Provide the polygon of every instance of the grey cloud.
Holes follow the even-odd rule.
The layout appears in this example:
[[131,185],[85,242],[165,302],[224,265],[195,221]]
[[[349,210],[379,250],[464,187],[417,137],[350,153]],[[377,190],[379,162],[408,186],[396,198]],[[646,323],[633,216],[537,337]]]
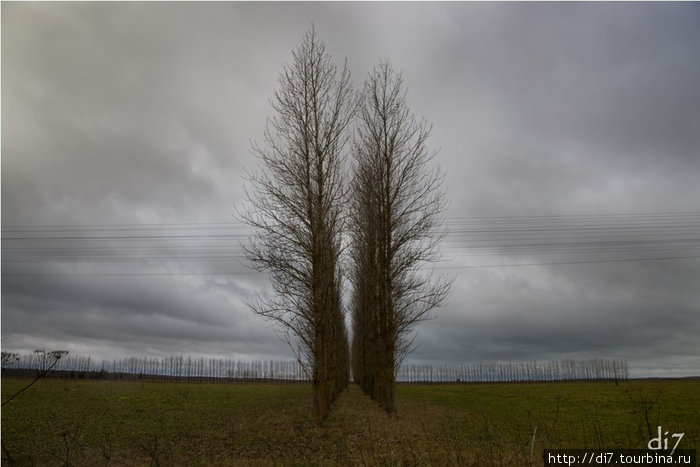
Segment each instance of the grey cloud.
[[[426,359],[437,359],[446,353],[458,360],[476,361],[487,360],[508,360],[568,358],[594,358],[615,355],[628,359],[634,367],[656,356],[660,348],[674,347],[677,354],[692,357],[700,350],[697,299],[689,283],[670,284],[671,277],[663,277],[675,268],[666,271],[653,264],[640,268],[621,263],[604,267],[589,265],[559,266],[550,270],[540,267],[527,268],[528,274],[517,273],[513,268],[494,272],[468,271],[461,274],[462,289],[454,291],[450,304],[419,332],[417,340]],[[680,276],[690,281],[692,276]],[[688,272],[696,274],[691,267]]]
[[[261,137],[281,67],[312,22],[339,65],[346,56],[356,88],[381,57],[404,71],[410,107],[433,124],[432,146],[439,151],[434,161],[445,169],[449,219],[477,216],[517,216],[696,211],[700,201],[700,59],[700,9],[696,4],[284,3],[2,3],[2,228],[19,225],[146,224],[233,222],[232,213],[241,203],[244,168],[255,168],[249,141]],[[515,360],[606,356],[629,359],[639,375],[698,373],[700,297],[695,287],[700,273],[697,259],[641,262],[477,269],[485,258],[449,255],[472,246],[457,234],[450,236],[445,256],[456,269],[453,297],[419,331],[414,360],[448,361]],[[93,264],[87,259],[88,241],[78,242],[65,261],[7,262],[10,243],[3,241],[2,319],[3,347],[30,348],[45,342],[102,355],[193,352],[204,355],[290,356],[286,347],[274,338],[274,329],[247,310],[244,298],[265,284],[264,276],[248,275],[238,259]],[[557,255],[536,248],[518,256],[497,247],[491,260],[505,264],[614,258],[597,254]],[[232,276],[18,276],[10,274],[60,274],[68,271],[105,273],[234,272]],[[123,244],[102,242],[109,257],[132,252]],[[640,237],[633,229],[620,229],[611,240],[633,240]],[[175,251],[182,243],[162,238],[162,247]],[[698,256],[690,242],[679,256]],[[647,256],[664,256],[668,250],[649,248]],[[239,254],[237,237],[225,246]]]
[[258,349],[268,349],[279,353],[284,347],[276,342],[274,332],[249,313],[244,304],[235,297],[229,297],[226,291],[211,291],[207,294],[194,293],[197,287],[183,279],[165,277],[144,281],[138,277],[121,277],[106,276],[93,278],[79,277],[36,279],[30,288],[20,284],[16,287],[5,278],[3,286],[3,323],[6,330],[5,345],[17,345],[19,341],[15,336],[34,336],[34,346],[41,346],[41,340],[64,339],[68,342],[80,343],[87,341],[115,342],[126,346],[131,354],[150,347],[170,350],[174,353],[188,352],[191,347],[209,346],[210,350],[219,353],[225,349],[242,354],[253,353]]

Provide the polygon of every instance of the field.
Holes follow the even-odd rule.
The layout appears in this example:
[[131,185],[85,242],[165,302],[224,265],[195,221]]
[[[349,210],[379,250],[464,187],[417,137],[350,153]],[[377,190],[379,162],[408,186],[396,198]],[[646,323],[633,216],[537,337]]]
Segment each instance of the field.
[[[659,425],[671,433],[684,433],[680,448],[697,449],[700,442],[700,380],[664,380],[603,382],[506,384],[399,385],[397,389],[398,416],[389,418],[353,384],[338,399],[328,419],[320,426],[310,417],[311,391],[307,384],[232,384],[152,383],[43,379],[2,408],[2,465],[490,465],[531,465],[542,465],[543,448],[644,448]],[[24,379],[2,378],[2,401],[29,382]]]

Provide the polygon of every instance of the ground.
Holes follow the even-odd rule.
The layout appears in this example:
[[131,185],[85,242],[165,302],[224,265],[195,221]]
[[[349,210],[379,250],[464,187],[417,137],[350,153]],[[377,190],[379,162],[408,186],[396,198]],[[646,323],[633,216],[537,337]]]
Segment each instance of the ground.
[[[311,386],[304,384],[241,384],[153,383],[43,379],[2,408],[3,465],[462,465],[542,465],[542,451],[546,448],[644,448],[659,426],[673,433],[684,432],[681,448],[696,449],[700,440],[700,380],[686,380],[560,383],[403,385],[397,387],[397,416],[389,417],[353,384],[339,397],[328,419],[320,426],[311,416]],[[4,378],[2,382],[2,401],[26,384],[29,380]]]

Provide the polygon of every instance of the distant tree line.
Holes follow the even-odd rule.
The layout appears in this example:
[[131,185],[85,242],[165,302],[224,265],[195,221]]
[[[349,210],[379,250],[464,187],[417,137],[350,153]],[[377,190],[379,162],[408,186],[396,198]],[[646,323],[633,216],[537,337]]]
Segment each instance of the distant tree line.
[[[53,375],[78,378],[100,378],[133,379],[159,381],[167,380],[178,381],[201,381],[250,380],[307,381],[308,377],[302,365],[295,361],[267,360],[241,360],[173,355],[165,357],[126,357],[118,359],[97,361],[89,356],[79,355],[66,355],[53,368]],[[23,355],[13,353],[14,357],[3,362],[3,370],[23,370],[28,373],[42,370],[44,363],[40,356],[34,353]]]
[[580,381],[595,380],[612,380],[616,381],[629,379],[629,371],[627,361],[610,359],[568,360],[553,361],[510,362],[430,365],[410,364],[404,365],[398,370],[397,381],[418,383],[423,382],[540,382],[576,380]]
[[[277,381],[293,381],[308,382],[309,378],[303,366],[296,361],[266,360],[241,360],[174,355],[166,357],[127,357],[119,359],[97,361],[89,356],[81,355],[65,355],[57,362],[52,372],[56,376],[79,378],[105,378],[154,381],[209,382],[220,382],[232,380]],[[626,360],[605,359],[575,360],[563,360],[519,362],[478,363],[461,363],[437,365],[404,363],[397,371],[396,381],[405,383],[488,382],[540,382],[578,380],[625,380],[630,376]],[[45,369],[45,359],[41,354],[33,353],[22,355],[12,352],[3,352],[3,370],[31,376],[38,371]]]

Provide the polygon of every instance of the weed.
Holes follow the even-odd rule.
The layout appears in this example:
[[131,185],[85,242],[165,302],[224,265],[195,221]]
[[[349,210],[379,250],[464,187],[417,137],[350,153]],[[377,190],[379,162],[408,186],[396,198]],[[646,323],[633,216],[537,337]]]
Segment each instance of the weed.
[[641,388],[632,389],[628,387],[625,391],[634,412],[641,416],[649,439],[653,437],[661,415],[661,399],[663,391],[660,389],[650,393]]

